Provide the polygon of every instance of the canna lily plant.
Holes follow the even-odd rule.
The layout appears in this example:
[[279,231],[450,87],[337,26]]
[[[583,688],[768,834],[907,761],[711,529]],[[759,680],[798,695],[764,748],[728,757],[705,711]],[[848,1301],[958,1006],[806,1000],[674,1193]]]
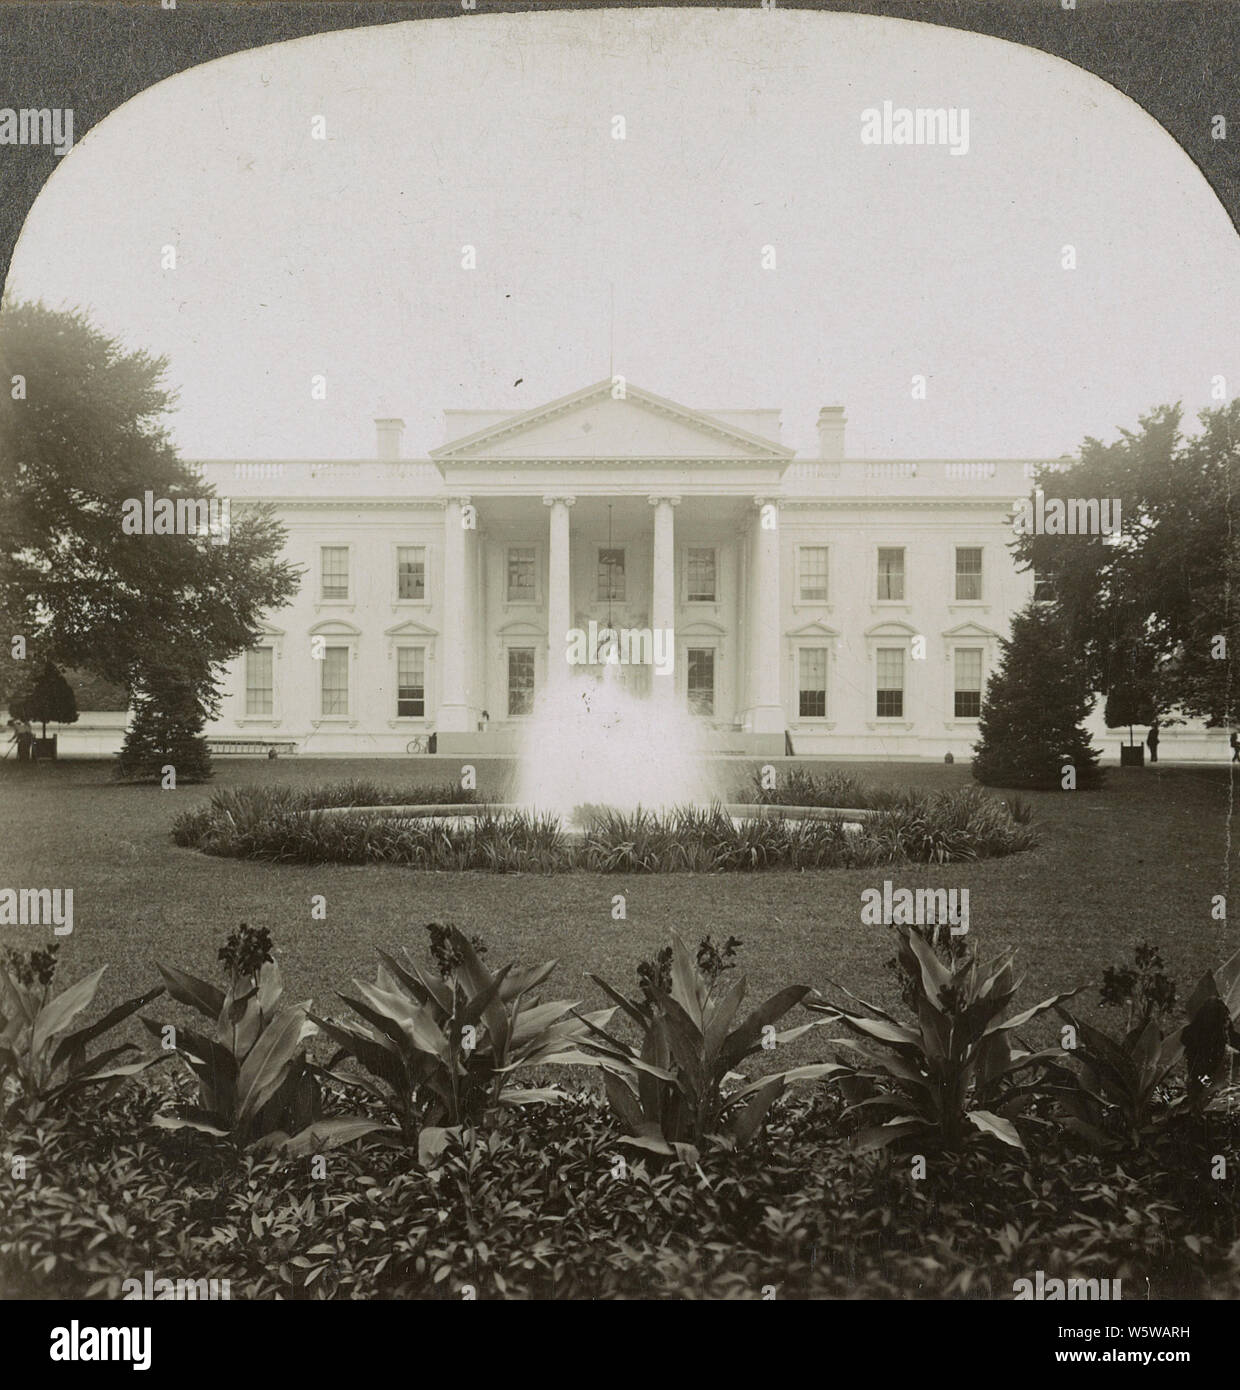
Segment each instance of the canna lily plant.
[[[324,1072],[342,1083],[360,1087],[388,1108],[397,1122],[383,1132],[417,1148],[424,1163],[442,1150],[450,1135],[470,1131],[500,1108],[559,1100],[561,1093],[553,1088],[519,1088],[511,1084],[515,1072],[540,1064],[557,1064],[581,1044],[590,1026],[605,1027],[615,1010],[609,1009],[578,1018],[574,1001],[541,1002],[536,992],[556,968],[555,960],[521,970],[510,964],[493,973],[482,962],[476,945],[454,926],[428,925],[439,972],[420,966],[403,947],[399,958],[382,950],[375,984],[354,981],[354,993],[338,995],[362,1021],[360,1027],[314,1016],[313,1022],[340,1047]],[[338,1070],[345,1060],[354,1065],[347,1073]]]
[[119,1059],[138,1050],[134,1044],[121,1044],[87,1057],[87,1046],[162,993],[162,987],[121,1003],[94,1023],[66,1031],[92,1003],[107,966],[100,969],[53,995],[57,945],[23,955],[7,949],[0,965],[0,1128],[12,1117],[37,1120],[49,1106],[90,1085],[118,1083],[149,1068],[159,1058],[121,1063]]
[[271,939],[265,928],[253,929],[244,924],[230,936],[218,955],[228,971],[227,989],[169,966],[158,965],[170,995],[205,1018],[211,1027],[203,1031],[163,1024],[145,1017],[141,1020],[162,1045],[179,1054],[198,1083],[199,1104],[155,1116],[155,1123],[165,1129],[191,1129],[255,1147],[309,1150],[354,1138],[374,1127],[319,1119],[320,1091],[306,1059],[306,1046],[317,1030],[308,1017],[309,1002],[293,1006],[281,1006],[283,987],[280,971],[270,954]]
[[696,964],[681,938],[673,932],[669,968],[664,978],[648,972],[643,981],[643,999],[628,999],[596,975],[589,977],[612,999],[637,1028],[641,1040],[635,1047],[588,1019],[589,1040],[573,1060],[602,1067],[609,1106],[628,1131],[627,1145],[696,1162],[707,1136],[719,1136],[734,1147],[745,1144],[758,1132],[769,1110],[789,1084],[821,1080],[844,1070],[835,1063],[809,1065],[770,1074],[749,1083],[736,1069],[747,1058],[789,1042],[820,1025],[815,1021],[775,1034],[774,1023],[812,993],[808,986],[794,985],[781,990],[736,1022],[748,985],[743,973],[721,988],[723,977]]
[[838,1076],[849,1096],[864,1095],[844,1115],[882,1118],[882,1124],[864,1127],[855,1137],[858,1148],[880,1148],[908,1140],[958,1150],[974,1129],[1019,1150],[1024,1147],[1012,1119],[1038,1092],[1035,1084],[1011,1085],[1012,1078],[1022,1072],[1051,1065],[1063,1055],[1055,1049],[1033,1053],[1014,1045],[1013,1032],[1079,991],[1056,995],[1005,1020],[1002,1016],[1020,987],[1010,950],[983,966],[972,951],[958,952],[945,964],[925,937],[913,927],[899,926],[898,960],[910,981],[917,1020],[908,1024],[838,985],[834,986],[865,1010],[862,1014],[822,1000],[809,1001],[806,1006],[844,1025],[854,1037],[835,1041],[858,1058]]
[[[1197,1115],[1212,1107],[1231,1070],[1231,1061],[1240,1046],[1240,956],[1238,951],[1216,970],[1205,972],[1186,1004],[1188,1023],[1165,1034],[1153,1016],[1142,1017],[1120,1038],[1083,1023],[1062,1008],[1059,1012],[1074,1031],[1076,1044],[1069,1054],[1077,1063],[1077,1070],[1057,1068],[1055,1096],[1065,1116],[1064,1124],[1096,1150],[1137,1148],[1183,1107]],[[1173,1100],[1168,1093],[1172,1076],[1182,1061],[1186,1071],[1186,1092]]]

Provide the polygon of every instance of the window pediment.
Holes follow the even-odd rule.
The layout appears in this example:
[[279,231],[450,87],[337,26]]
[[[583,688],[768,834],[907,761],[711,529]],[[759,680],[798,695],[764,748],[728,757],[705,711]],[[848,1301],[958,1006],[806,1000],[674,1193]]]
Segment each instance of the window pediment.
[[1000,634],[986,627],[974,622],[967,622],[943,631],[941,635],[947,639],[976,639],[981,640],[998,639]]
[[426,639],[438,637],[438,630],[412,620],[408,620],[385,630],[384,635],[390,639],[408,638],[413,639]]
[[796,628],[786,630],[785,636],[792,638],[802,639],[825,638],[834,640],[840,637],[840,632],[822,620],[816,620]]
[[864,636],[870,639],[910,639],[919,635],[918,629],[902,621],[896,620],[888,620],[874,625],[865,631]]

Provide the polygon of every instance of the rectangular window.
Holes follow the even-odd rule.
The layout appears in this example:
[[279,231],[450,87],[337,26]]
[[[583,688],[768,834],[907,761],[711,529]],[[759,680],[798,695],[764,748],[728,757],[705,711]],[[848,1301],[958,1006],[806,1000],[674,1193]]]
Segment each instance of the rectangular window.
[[713,716],[715,707],[715,652],[713,648],[693,649],[687,650],[687,687],[688,707],[693,714]]
[[246,657],[246,714],[256,716],[271,715],[273,711],[273,649],[269,646],[260,646],[248,651]]
[[403,546],[397,548],[398,582],[398,597],[402,600],[423,600],[426,596],[426,551],[424,546]]
[[828,548],[824,546],[804,546],[800,548],[799,563],[799,594],[801,602],[826,602],[828,598]]
[[904,649],[878,649],[876,653],[877,675],[877,692],[876,715],[880,718],[902,718],[904,713]]
[[532,712],[535,680],[535,649],[511,647],[508,651],[508,716],[528,715]]
[[977,601],[982,599],[982,549],[978,547],[957,547],[955,551],[955,596],[957,601]]
[[536,551],[534,546],[514,546],[507,549],[507,602],[532,602],[535,598],[535,577]]
[[326,599],[347,599],[349,595],[349,578],[348,569],[349,551],[347,546],[322,546],[321,551],[321,598]]
[[878,583],[877,596],[880,601],[891,600],[903,601],[905,594],[905,552],[903,548],[880,548],[878,552]]
[[397,717],[425,717],[425,647],[399,647],[397,651],[398,670],[397,675]]
[[321,712],[323,716],[348,715],[348,674],[349,648],[343,646],[325,647],[321,667]]
[[712,548],[689,548],[686,556],[687,580],[687,602],[716,602],[716,551]]
[[803,718],[826,718],[826,706],[827,648],[801,648],[799,654],[799,715]]
[[600,602],[612,601],[621,602],[625,601],[625,552],[623,548],[610,548],[600,547],[598,553],[598,582],[597,595]]
[[954,654],[954,714],[955,718],[976,719],[980,716],[982,697],[983,649],[957,648]]
[[1033,596],[1034,602],[1049,602],[1053,600],[1054,596],[1053,582],[1049,576],[1039,573],[1035,565],[1033,569],[1034,585]]

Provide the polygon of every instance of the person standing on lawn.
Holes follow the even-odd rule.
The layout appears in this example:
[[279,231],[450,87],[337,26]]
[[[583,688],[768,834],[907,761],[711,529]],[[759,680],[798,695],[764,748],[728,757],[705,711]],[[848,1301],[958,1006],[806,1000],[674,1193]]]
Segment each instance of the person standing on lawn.
[[1151,763],[1157,763],[1158,759],[1158,747],[1160,738],[1159,727],[1159,723],[1156,718],[1152,723],[1149,730],[1146,741],[1150,750],[1150,755]]
[[1240,736],[1238,736],[1237,731],[1233,730],[1230,736],[1230,744],[1233,754],[1231,762],[1240,762]]

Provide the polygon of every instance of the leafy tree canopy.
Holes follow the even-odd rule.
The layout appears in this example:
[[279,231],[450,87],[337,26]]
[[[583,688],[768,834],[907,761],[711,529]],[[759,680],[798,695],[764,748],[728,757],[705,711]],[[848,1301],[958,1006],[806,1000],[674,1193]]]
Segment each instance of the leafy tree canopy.
[[213,490],[177,457],[164,422],[176,399],[165,383],[167,359],[129,350],[95,328],[82,312],[56,312],[39,303],[8,303],[0,313],[0,520],[0,617],[5,624],[0,682],[11,688],[19,679],[9,646],[13,634],[23,634],[36,658],[89,669],[133,691],[149,670],[177,671],[214,707],[218,667],[254,643],[261,615],[284,605],[296,590],[300,571],[281,557],[285,533],[269,507],[233,508],[227,543],[205,534],[126,534],[122,527],[124,503],[131,498],[206,499]]
[[1038,481],[1047,498],[1118,498],[1123,524],[1118,536],[1018,535],[1012,547],[1020,561],[1050,581],[1055,612],[1067,642],[1078,650],[1092,688],[1108,695],[1122,685],[1130,688],[1123,699],[1141,705],[1149,697],[1157,714],[1176,709],[1214,725],[1237,721],[1239,694],[1230,675],[1240,635],[1240,612],[1234,592],[1240,585],[1240,415],[1240,399],[1200,413],[1201,431],[1189,437],[1182,432],[1180,406],[1162,406],[1142,418],[1138,432],[1123,431],[1111,445],[1087,438],[1073,464],[1061,472],[1044,471]]

